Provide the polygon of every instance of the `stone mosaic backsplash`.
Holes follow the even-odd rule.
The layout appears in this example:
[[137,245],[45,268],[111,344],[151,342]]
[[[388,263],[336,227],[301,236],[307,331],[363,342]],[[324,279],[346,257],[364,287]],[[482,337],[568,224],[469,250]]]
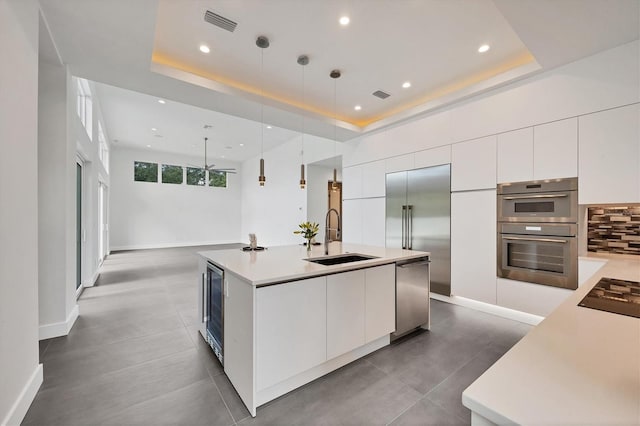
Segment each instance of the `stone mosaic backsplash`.
[[640,205],[624,206],[588,207],[588,251],[640,255]]

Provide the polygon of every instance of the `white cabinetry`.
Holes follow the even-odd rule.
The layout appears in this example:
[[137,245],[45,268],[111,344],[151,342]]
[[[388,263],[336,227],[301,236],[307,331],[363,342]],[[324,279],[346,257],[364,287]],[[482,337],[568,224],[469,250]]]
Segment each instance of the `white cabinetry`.
[[459,191],[481,189],[494,189],[496,186],[496,135],[483,138],[459,143],[453,144],[451,154],[452,165],[451,188],[452,191]]
[[519,311],[541,316],[547,316],[554,310],[568,297],[573,294],[572,290],[526,282],[497,278],[497,305]]
[[362,164],[362,186],[361,193],[363,198],[374,197],[385,197],[385,175],[386,169],[385,164],[385,160]]
[[358,166],[345,167],[342,171],[342,193],[343,199],[347,199],[362,198],[362,166],[358,165]]
[[307,370],[326,361],[327,309],[326,277],[320,277],[260,288],[256,290],[257,390],[262,390]]
[[454,193],[451,197],[451,291],[453,295],[464,297],[492,304],[496,304],[496,237],[496,190],[490,190]]
[[370,342],[395,331],[395,264],[390,264],[372,268],[365,269],[365,338],[366,343]]
[[343,242],[369,245],[385,247],[385,198],[379,197],[380,198],[353,199],[343,200],[343,216],[342,218]]
[[390,173],[394,172],[410,170],[414,168],[414,153],[389,158],[385,160],[385,167],[386,173]]
[[418,169],[421,168],[451,163],[451,145],[420,151],[415,153],[414,164],[414,168]]
[[381,247],[385,247],[385,225],[386,209],[385,198],[381,197],[382,198],[370,198],[361,200],[362,202],[361,214],[362,214],[360,223],[362,227],[361,232],[361,244]]
[[584,204],[640,202],[640,133],[639,129],[640,107],[637,103],[633,105],[609,110],[579,117],[579,203]]
[[497,135],[497,183],[527,181],[533,179],[534,146],[533,135],[533,128],[529,127]]
[[327,359],[331,359],[365,344],[365,270],[358,270],[327,276]]
[[537,180],[561,178],[578,176],[578,118],[571,118],[537,126],[534,127],[533,175],[533,179]]
[[362,244],[362,205],[364,200],[360,199],[344,199],[342,206],[342,241],[347,243]]

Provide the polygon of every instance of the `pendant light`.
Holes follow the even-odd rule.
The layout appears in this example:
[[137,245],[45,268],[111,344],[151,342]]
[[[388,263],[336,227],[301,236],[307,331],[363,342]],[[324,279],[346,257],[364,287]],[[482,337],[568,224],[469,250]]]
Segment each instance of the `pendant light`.
[[332,192],[337,192],[338,187],[337,184],[337,121],[337,106],[336,102],[337,96],[337,79],[341,77],[341,72],[336,69],[331,71],[330,76],[334,81],[334,159],[333,180],[331,186]]
[[263,150],[264,144],[264,119],[263,115],[264,105],[263,80],[263,69],[264,49],[268,48],[270,44],[268,38],[264,36],[259,36],[256,40],[256,44],[261,50],[261,65],[260,69],[261,79],[260,83],[261,89],[261,133],[261,149],[260,168],[260,172],[258,180],[260,187],[264,187],[266,179],[264,172],[264,154]]
[[[304,146],[305,124],[305,117],[303,113],[302,118],[302,129],[301,152],[300,180],[299,183],[301,189],[305,189],[306,185],[305,173],[304,156]],[[305,76],[304,67],[309,63],[309,59],[307,55],[300,55],[297,59],[297,63],[302,66],[302,82],[303,104],[304,106],[306,101],[305,96]]]

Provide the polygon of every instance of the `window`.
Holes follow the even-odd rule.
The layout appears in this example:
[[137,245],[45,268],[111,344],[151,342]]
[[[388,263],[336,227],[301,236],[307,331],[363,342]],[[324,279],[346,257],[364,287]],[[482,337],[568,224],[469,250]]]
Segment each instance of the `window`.
[[134,164],[134,180],[144,182],[158,182],[158,163],[138,162],[137,160]]
[[107,173],[109,172],[109,149],[103,129],[101,122],[99,120],[98,125],[98,131],[99,153],[99,157]]
[[206,181],[206,172],[204,169],[187,167],[186,174],[186,181],[187,185],[205,186]]
[[222,187],[226,188],[227,186],[227,174],[226,172],[218,171],[210,171],[209,174],[209,186],[216,187]]
[[92,98],[88,82],[83,79],[77,79],[77,113],[80,120],[85,129],[90,140],[93,140],[92,131],[93,127],[92,126]]
[[183,167],[181,166],[170,165],[162,164],[162,183],[181,184],[183,183]]

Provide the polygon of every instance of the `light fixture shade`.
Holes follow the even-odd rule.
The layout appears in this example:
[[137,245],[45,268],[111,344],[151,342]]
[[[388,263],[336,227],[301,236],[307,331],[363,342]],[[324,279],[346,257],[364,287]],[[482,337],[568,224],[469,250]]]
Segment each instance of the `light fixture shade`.
[[338,188],[337,183],[337,170],[335,167],[333,170],[333,179],[331,187],[332,188],[332,192],[336,192]]
[[260,174],[258,180],[259,180],[259,184],[261,187],[265,185],[266,178],[264,174],[264,160],[262,157],[260,160]]
[[305,189],[306,185],[305,174],[305,168],[304,164],[301,164],[300,171],[300,180],[299,184],[301,189]]

